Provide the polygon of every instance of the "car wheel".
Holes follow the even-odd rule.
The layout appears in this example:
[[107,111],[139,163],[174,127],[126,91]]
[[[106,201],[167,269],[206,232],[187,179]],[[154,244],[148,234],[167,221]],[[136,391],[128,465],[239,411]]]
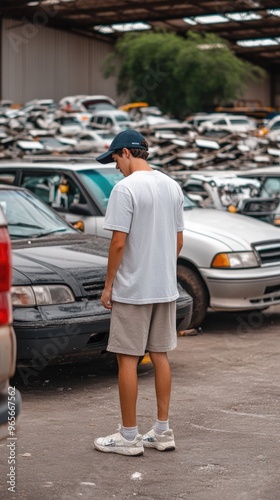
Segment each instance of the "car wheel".
[[178,265],[177,274],[178,272],[178,281],[189,294],[193,299],[193,312],[191,322],[189,328],[195,328],[199,327],[203,320],[206,314],[209,302],[208,292],[204,283],[202,279],[196,271],[188,267],[182,265]]

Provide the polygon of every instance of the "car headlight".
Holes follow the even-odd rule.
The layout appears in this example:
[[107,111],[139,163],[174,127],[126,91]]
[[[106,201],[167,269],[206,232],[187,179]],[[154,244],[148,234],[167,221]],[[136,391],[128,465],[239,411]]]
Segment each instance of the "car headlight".
[[40,305],[49,305],[69,303],[75,302],[75,299],[71,290],[67,286],[61,285],[48,285],[44,286],[13,286],[11,291],[12,293],[12,302],[13,306],[17,306],[26,307]]
[[215,256],[210,267],[215,268],[244,268],[259,267],[257,259],[253,252],[241,252],[237,253],[234,252],[230,253],[220,253]]

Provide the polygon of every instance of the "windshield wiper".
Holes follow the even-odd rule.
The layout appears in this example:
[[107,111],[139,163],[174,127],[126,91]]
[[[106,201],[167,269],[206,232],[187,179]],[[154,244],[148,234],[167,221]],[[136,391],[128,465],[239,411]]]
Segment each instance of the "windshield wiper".
[[9,228],[10,227],[14,227],[12,226],[17,227],[17,226],[20,227],[30,228],[39,229],[44,229],[40,226],[29,224],[24,223],[20,222],[16,222],[18,223],[8,223]]
[[67,228],[62,228],[58,229],[50,231],[37,234],[33,235],[32,234],[32,238],[38,238],[50,235],[56,233],[60,232],[59,233],[67,231]]

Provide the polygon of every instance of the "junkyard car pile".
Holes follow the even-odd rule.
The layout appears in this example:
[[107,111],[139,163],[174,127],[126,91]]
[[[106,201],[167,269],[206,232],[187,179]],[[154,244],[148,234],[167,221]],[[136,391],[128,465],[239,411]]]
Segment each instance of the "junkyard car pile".
[[[76,357],[89,359],[95,354],[100,354],[106,349],[109,329],[110,312],[102,306],[100,299],[105,279],[109,240],[89,234],[85,235],[72,228],[55,212],[43,202],[26,189],[10,186],[0,185],[0,204],[6,215],[13,251],[12,299],[15,331],[17,338],[17,354],[18,364],[29,362],[35,370],[53,361],[66,361]],[[177,300],[177,323],[179,328],[186,329],[190,323],[192,308],[192,298],[179,286],[180,296]]]
[[[178,279],[187,292],[193,297],[193,313],[190,327],[198,327],[204,319],[208,307],[218,310],[234,311],[239,310],[262,309],[267,306],[280,303],[280,236],[279,229],[259,220],[226,211],[198,207],[185,195],[184,218],[185,222],[184,239],[184,246],[178,262]],[[122,174],[116,170],[114,164],[105,166],[93,162],[85,164],[81,162],[43,163],[37,162],[10,164],[2,162],[0,169],[0,181],[27,187],[51,205],[69,221],[73,222],[82,219],[87,233],[109,237],[108,231],[103,230],[104,216],[110,193],[114,185],[122,178]],[[68,248],[67,235],[64,230],[59,236],[59,243]],[[38,238],[34,238],[32,245],[38,245]],[[57,262],[53,249],[52,258]],[[25,245],[31,251],[27,241]],[[67,188],[60,190],[61,185]]]
[[280,190],[267,191],[260,179],[255,178],[243,175],[239,176],[234,173],[224,173],[220,171],[218,172],[207,172],[196,174],[191,174],[188,178],[182,185],[183,191],[187,193],[192,200],[196,202],[199,206],[211,208],[216,208],[220,210],[227,210],[234,213],[238,213],[250,216],[276,225],[280,225]]
[[136,128],[146,136],[150,145],[150,158],[155,165],[166,168],[179,176],[186,170],[198,170],[208,168],[224,170],[250,168],[258,165],[278,164],[280,155],[278,125],[277,117],[273,118],[264,128],[252,118],[224,113],[199,114],[182,121],[175,120],[163,115],[158,108],[151,106],[136,107],[122,106],[123,109],[117,109],[116,103],[108,96],[67,96],[57,103],[50,99],[33,100],[18,109],[0,105],[0,159],[30,158],[30,156],[57,155],[73,158],[74,155],[86,155],[94,158],[97,152],[107,149],[113,136],[125,128]]
[[104,113],[120,114],[125,113],[117,110],[114,101],[106,96],[71,96],[61,100],[59,104],[50,99],[30,101],[20,108],[14,108],[0,105],[0,158],[15,158],[30,154],[62,154],[66,155],[88,153],[92,151],[103,151],[107,149],[114,135],[114,129],[110,127],[110,120],[103,122],[94,123],[94,118],[100,109],[105,109]]

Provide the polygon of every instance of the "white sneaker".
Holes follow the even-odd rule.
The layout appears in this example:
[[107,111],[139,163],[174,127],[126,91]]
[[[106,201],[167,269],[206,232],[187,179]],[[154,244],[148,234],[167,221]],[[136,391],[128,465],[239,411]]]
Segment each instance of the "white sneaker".
[[133,441],[126,440],[119,431],[117,433],[103,437],[98,438],[94,440],[94,445],[97,450],[104,452],[108,452],[115,453],[123,455],[138,456],[143,455],[144,451],[142,435],[138,434]]
[[174,437],[173,430],[170,429],[165,431],[161,434],[156,434],[154,428],[154,426],[147,434],[143,435],[143,443],[144,447],[151,448],[155,448],[160,451],[170,451],[175,450],[175,442]]

